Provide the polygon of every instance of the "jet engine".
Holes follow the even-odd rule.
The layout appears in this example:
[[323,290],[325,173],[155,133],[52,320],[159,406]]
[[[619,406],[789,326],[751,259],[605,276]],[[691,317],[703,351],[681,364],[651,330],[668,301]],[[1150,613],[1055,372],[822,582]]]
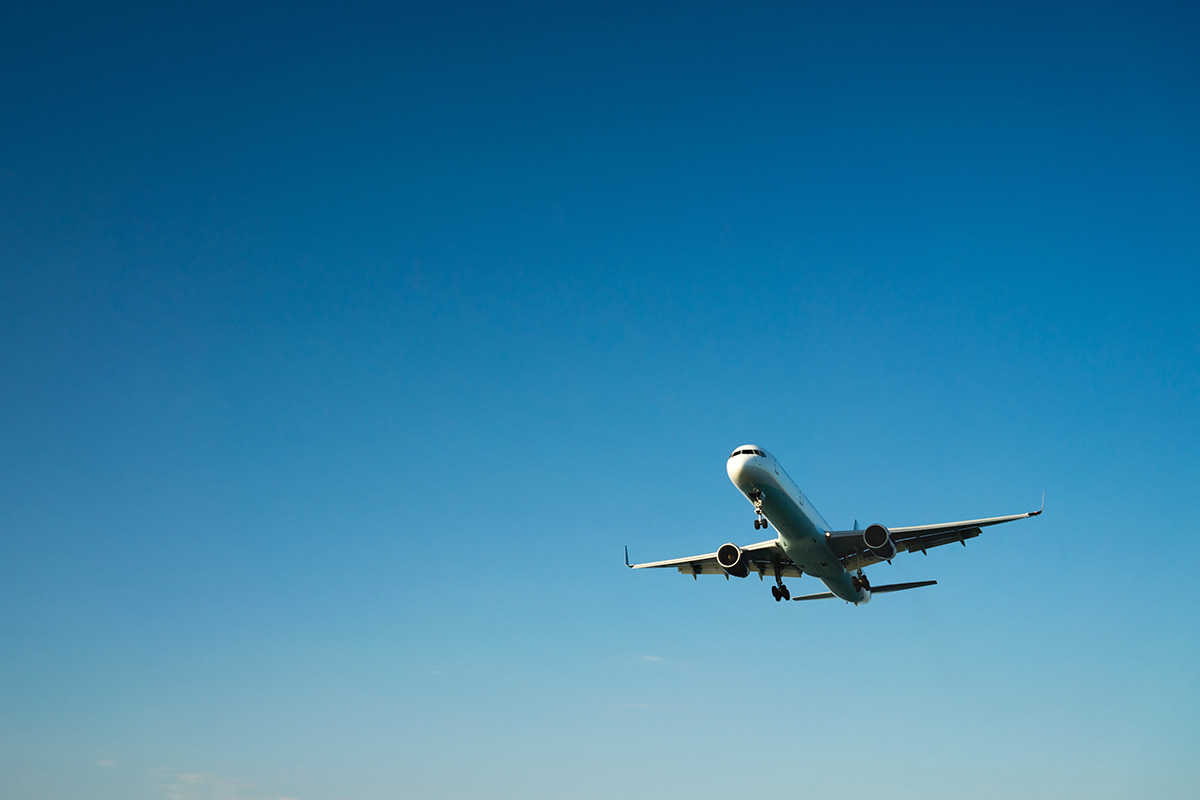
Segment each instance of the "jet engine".
[[864,532],[863,536],[864,542],[874,555],[884,560],[890,561],[897,555],[897,547],[890,537],[890,533],[886,527],[878,524],[871,524]]
[[720,567],[729,575],[736,577],[743,578],[748,575],[749,563],[744,552],[736,545],[732,543],[726,543],[717,550],[717,561]]

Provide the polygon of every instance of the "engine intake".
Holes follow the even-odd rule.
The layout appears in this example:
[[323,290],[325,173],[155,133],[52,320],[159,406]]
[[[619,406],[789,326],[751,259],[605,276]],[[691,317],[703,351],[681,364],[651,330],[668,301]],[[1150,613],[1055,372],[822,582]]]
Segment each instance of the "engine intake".
[[749,563],[744,552],[736,545],[732,543],[726,543],[717,550],[717,561],[719,566],[729,575],[736,577],[743,578],[748,575]]
[[871,524],[864,532],[863,536],[864,542],[874,555],[884,560],[890,561],[897,555],[897,547],[890,537],[890,533],[886,527],[878,524]]

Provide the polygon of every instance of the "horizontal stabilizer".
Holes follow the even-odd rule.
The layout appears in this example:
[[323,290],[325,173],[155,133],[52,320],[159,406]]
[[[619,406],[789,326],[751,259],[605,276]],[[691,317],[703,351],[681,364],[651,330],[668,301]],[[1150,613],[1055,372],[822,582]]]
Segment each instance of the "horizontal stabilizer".
[[[934,585],[938,582],[933,580],[886,585],[871,588],[871,593],[876,594],[894,592]],[[831,599],[836,596],[829,592],[825,592],[794,597],[790,599],[797,601],[823,599]]]
[[885,585],[871,588],[872,594],[876,594],[901,591],[909,589],[918,588],[926,586],[934,585],[938,582],[934,580],[904,583]]

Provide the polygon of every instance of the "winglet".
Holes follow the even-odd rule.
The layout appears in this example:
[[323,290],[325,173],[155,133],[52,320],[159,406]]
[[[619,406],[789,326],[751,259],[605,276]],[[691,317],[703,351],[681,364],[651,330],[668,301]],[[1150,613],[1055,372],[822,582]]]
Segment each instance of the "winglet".
[[625,565],[628,567],[632,568],[632,566],[629,561],[628,556],[628,548],[626,544],[625,549]]
[[1030,512],[1027,514],[1031,517],[1040,515],[1044,509],[1045,491],[1043,489],[1041,504],[1038,510],[1034,512]]

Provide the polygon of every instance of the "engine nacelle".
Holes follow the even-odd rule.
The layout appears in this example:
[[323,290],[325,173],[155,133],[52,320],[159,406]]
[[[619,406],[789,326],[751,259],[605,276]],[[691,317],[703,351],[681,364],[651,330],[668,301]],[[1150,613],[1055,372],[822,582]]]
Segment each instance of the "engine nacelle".
[[884,560],[890,561],[897,555],[897,547],[890,537],[890,533],[886,527],[878,524],[871,524],[864,532],[863,536],[864,542],[874,555]]
[[736,577],[743,578],[748,575],[749,563],[744,552],[736,545],[732,543],[726,543],[717,550],[717,561],[720,567],[729,575]]

